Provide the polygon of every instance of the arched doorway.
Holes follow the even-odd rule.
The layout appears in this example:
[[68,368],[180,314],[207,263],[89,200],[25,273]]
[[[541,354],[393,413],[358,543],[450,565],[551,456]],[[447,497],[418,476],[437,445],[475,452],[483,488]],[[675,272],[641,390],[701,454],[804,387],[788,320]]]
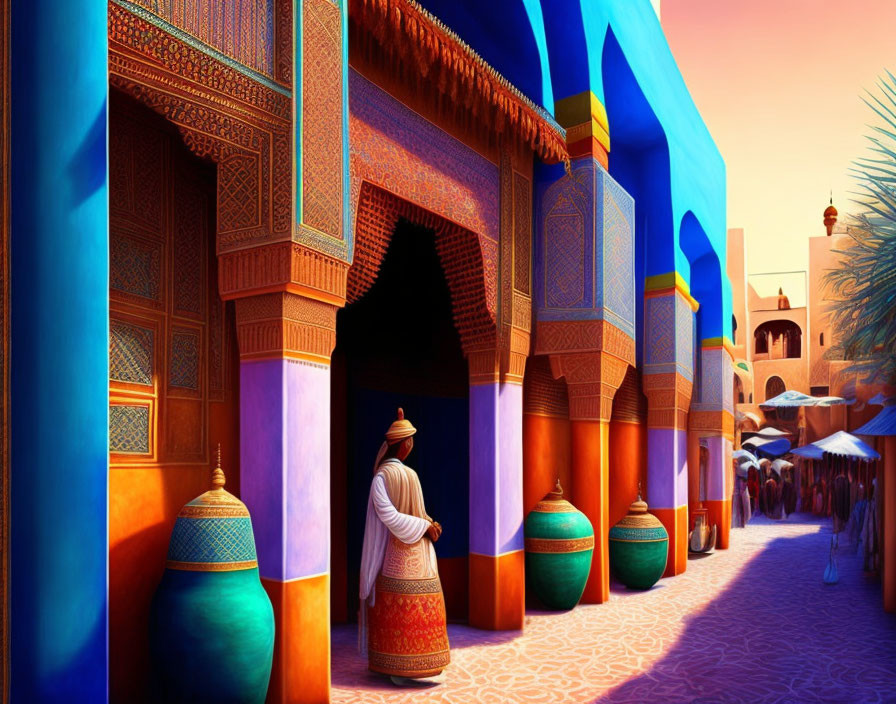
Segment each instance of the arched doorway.
[[141,702],[151,693],[147,627],[151,596],[162,574],[173,522],[182,505],[208,489],[216,445],[220,443],[228,490],[239,494],[239,438],[236,334],[232,304],[224,305],[218,294],[215,243],[215,168],[191,155],[170,122],[114,90],[110,102],[110,245],[109,440],[110,444],[109,517],[110,572],[109,576],[110,688],[113,701]]
[[768,355],[767,359],[785,359],[800,358],[802,353],[801,346],[802,331],[798,324],[789,320],[776,320],[766,322],[757,327],[754,333],[754,355]]
[[449,619],[466,620],[468,610],[469,494],[470,451],[469,368],[465,356],[475,344],[494,344],[494,324],[485,301],[484,268],[478,237],[470,232],[366,182],[361,188],[354,263],[348,275],[348,306],[337,315],[337,342],[332,359],[331,435],[332,621],[354,621],[358,607],[358,574],[372,465],[384,434],[400,405],[419,431],[409,463],[420,475],[428,513],[441,522],[445,530],[437,546],[440,573]]
[[784,382],[779,376],[772,376],[766,381],[765,392],[765,400],[771,399],[783,393],[787,389]]

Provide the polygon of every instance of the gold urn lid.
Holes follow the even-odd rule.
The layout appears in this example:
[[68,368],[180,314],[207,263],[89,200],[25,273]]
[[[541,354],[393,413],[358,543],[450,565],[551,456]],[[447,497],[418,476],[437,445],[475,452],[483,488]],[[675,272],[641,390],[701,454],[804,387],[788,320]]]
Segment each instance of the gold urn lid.
[[537,503],[533,510],[546,513],[563,513],[574,512],[577,510],[570,502],[563,498],[563,490],[558,477],[554,489],[547,494],[542,500]]
[[212,475],[212,488],[189,502],[183,507],[178,515],[180,517],[200,518],[209,517],[249,517],[249,513],[245,504],[232,494],[225,490],[226,479],[221,466],[221,449],[219,444],[217,448],[217,463]]
[[257,558],[250,516],[244,503],[224,489],[226,480],[221,465],[220,444],[217,453],[217,465],[212,474],[212,488],[188,503],[182,508],[173,527],[166,564],[167,569],[213,572],[242,570],[257,568]]
[[648,506],[647,502],[643,500],[641,493],[641,484],[639,481],[637,499],[630,504],[628,514],[621,519],[613,528],[653,528],[662,527],[662,524],[657,517],[648,512]]

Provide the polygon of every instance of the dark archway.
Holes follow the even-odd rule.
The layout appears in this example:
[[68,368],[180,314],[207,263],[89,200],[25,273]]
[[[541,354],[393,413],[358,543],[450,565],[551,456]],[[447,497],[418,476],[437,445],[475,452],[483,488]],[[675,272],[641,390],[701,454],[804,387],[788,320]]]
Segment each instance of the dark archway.
[[737,403],[744,403],[745,399],[744,392],[743,382],[739,375],[734,374],[734,397]]
[[770,359],[801,358],[801,347],[802,331],[798,324],[789,320],[774,320],[763,323],[757,327],[754,333],[754,354],[768,354]]
[[772,376],[766,381],[765,392],[765,399],[766,401],[775,397],[787,390],[784,382],[779,376]]
[[469,443],[468,372],[458,332],[452,320],[452,295],[438,254],[435,231],[400,218],[392,236],[375,280],[365,294],[337,314],[337,345],[332,358],[332,461],[331,484],[332,538],[332,615],[335,622],[355,619],[358,606],[358,573],[372,466],[385,431],[400,405],[419,431],[414,449],[407,462],[420,476],[428,513],[441,522],[446,530],[436,549],[449,618],[466,619],[467,607]]

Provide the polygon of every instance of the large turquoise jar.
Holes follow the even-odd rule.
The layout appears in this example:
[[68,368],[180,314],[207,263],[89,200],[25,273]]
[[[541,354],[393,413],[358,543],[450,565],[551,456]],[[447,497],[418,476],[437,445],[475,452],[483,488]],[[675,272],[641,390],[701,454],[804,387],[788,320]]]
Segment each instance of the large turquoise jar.
[[623,584],[632,589],[649,589],[661,578],[666,566],[668,551],[668,535],[666,529],[657,518],[648,512],[648,506],[639,495],[637,500],[630,505],[629,513],[609,530],[609,558],[612,571]]
[[534,507],[527,517],[524,524],[527,580],[541,602],[550,609],[571,610],[579,601],[584,591],[590,571],[594,546],[594,531],[588,518],[563,498],[559,480],[555,489]]
[[272,605],[260,581],[251,521],[246,505],[223,489],[224,478],[219,463],[212,480],[214,488],[185,505],[179,514],[172,533],[165,572],[152,603],[150,634],[152,655],[158,678],[161,701],[218,704],[264,704],[269,683],[274,645],[274,619]]

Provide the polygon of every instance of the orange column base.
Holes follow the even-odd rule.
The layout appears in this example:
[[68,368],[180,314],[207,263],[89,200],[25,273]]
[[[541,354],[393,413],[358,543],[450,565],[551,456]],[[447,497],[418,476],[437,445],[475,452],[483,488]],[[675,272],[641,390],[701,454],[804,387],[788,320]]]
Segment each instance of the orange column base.
[[710,525],[717,524],[717,534],[716,547],[720,549],[727,549],[729,545],[730,528],[731,524],[732,503],[730,499],[722,500],[704,501],[703,506],[708,510],[708,517]]
[[567,494],[572,490],[570,478],[570,432],[568,419],[527,413],[523,415],[523,470],[524,516],[553,489],[558,478]]
[[575,420],[571,422],[572,440],[572,476],[574,502],[577,508],[588,517],[594,531],[594,550],[590,574],[581,601],[586,604],[600,604],[609,600],[609,559],[608,548],[609,514],[608,486],[609,470],[609,422],[593,420]]
[[473,553],[469,554],[469,622],[472,627],[488,630],[522,630],[525,614],[525,552],[520,550],[498,556],[490,556]]
[[688,506],[681,506],[676,508],[652,508],[648,509],[661,521],[669,535],[669,551],[666,568],[663,577],[674,576],[685,572],[687,564],[688,546]]
[[284,582],[262,578],[262,582],[273,604],[276,632],[272,673],[266,703],[271,704],[326,704],[330,697],[330,653],[329,574]]

